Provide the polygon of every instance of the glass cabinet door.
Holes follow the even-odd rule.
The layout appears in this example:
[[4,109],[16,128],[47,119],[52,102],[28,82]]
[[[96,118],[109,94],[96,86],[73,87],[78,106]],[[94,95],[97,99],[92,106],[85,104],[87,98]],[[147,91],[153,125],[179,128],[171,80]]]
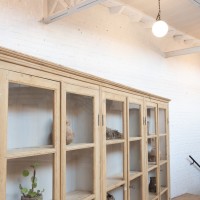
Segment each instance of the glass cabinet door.
[[147,195],[147,199],[152,200],[158,197],[159,192],[159,188],[158,186],[159,182],[159,178],[158,174],[159,170],[158,163],[159,163],[158,152],[158,137],[157,118],[157,103],[146,101],[145,110],[145,119],[144,117],[145,125],[146,150],[147,174],[148,172],[147,178],[148,176],[147,183],[147,191],[148,189]]
[[99,168],[96,167],[99,161],[99,153],[98,155],[99,147],[98,131],[99,107],[99,93],[98,88],[91,89],[86,86],[73,85],[69,83],[62,83],[62,105],[61,109],[62,115],[62,137],[61,144],[62,148],[61,155],[62,168],[61,177],[62,187],[61,187],[63,200],[83,199],[94,199],[98,198],[100,194],[99,185]]
[[126,200],[126,175],[127,173],[126,166],[127,168],[126,147],[126,97],[117,94],[113,94],[108,92],[103,92],[102,95],[103,107],[102,116],[103,138],[102,136],[103,142],[102,152],[103,154],[102,166],[103,172],[103,185],[102,183],[103,191],[103,200],[107,200],[107,195],[113,195],[114,198],[122,200]]
[[[60,189],[59,166],[60,158],[60,131],[59,127],[60,121],[58,117],[60,105],[59,102],[59,94],[60,84],[57,82],[49,80],[12,72],[6,72],[1,87],[1,102],[3,101],[5,106],[4,110],[0,115],[7,119],[6,126],[1,134],[0,138],[4,137],[5,143],[1,149],[1,155],[4,155],[4,161],[1,157],[0,162],[1,166],[5,166],[4,173],[0,175],[5,181],[0,181],[0,188],[5,188],[2,192],[2,199],[7,200],[20,199],[22,195],[19,189],[20,183],[24,189],[27,187],[32,183],[30,181],[31,177],[25,178],[22,175],[23,170],[28,169],[30,172],[30,177],[34,170],[32,166],[35,166],[37,176],[35,180],[38,180],[35,191],[44,189],[42,195],[44,199],[54,199],[59,200],[61,194],[54,192]],[[8,174],[4,174],[6,170]],[[43,180],[49,180],[46,182]]]
[[159,183],[161,199],[168,199],[169,191],[168,185],[169,177],[169,172],[168,149],[168,108],[166,104],[159,104],[158,109],[158,122],[159,140],[159,156],[160,178]]
[[143,106],[143,100],[138,99],[129,97],[127,101],[128,107],[128,120],[127,118],[128,124],[128,145],[127,143],[128,151],[128,199],[131,200],[141,200],[144,198],[143,195],[144,191],[143,182],[143,170],[144,166],[143,155]]

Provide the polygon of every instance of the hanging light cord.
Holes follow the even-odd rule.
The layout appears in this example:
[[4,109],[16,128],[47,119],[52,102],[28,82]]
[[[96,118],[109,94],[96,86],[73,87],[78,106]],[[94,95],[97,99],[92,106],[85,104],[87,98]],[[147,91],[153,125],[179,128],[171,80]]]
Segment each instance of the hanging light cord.
[[157,17],[156,16],[156,21],[161,20],[161,13],[160,0],[158,0],[159,11]]

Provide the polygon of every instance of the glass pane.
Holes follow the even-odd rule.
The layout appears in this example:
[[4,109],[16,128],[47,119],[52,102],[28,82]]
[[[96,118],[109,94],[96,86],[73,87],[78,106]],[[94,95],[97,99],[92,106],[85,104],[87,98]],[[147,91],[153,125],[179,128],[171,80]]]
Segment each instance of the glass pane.
[[149,138],[148,141],[148,164],[150,168],[152,165],[156,165],[157,161],[157,142],[156,138]]
[[123,102],[121,102],[110,100],[106,100],[106,138],[109,139],[118,139],[123,138]]
[[155,108],[153,107],[148,107],[147,110],[147,133],[148,135],[152,135],[156,134],[156,123],[155,116],[156,118],[155,112]]
[[133,103],[130,103],[129,106],[129,137],[140,137],[141,135],[141,126],[140,128],[141,122],[141,106]]
[[52,137],[53,115],[54,104],[53,106],[54,98],[54,91],[49,90],[40,88],[33,87],[21,84],[9,83],[8,113],[8,136],[7,143],[8,149],[22,148],[29,147],[38,147],[48,145],[53,145]]
[[130,187],[129,185],[130,191],[130,199],[133,200],[131,199],[136,200],[141,200],[142,198],[142,182],[141,177],[139,177],[135,179],[130,182]]
[[163,195],[162,193],[161,200],[168,200],[168,196],[166,191]]
[[141,142],[139,141],[132,141],[134,142],[130,142],[130,175],[134,175],[134,171],[135,173],[140,172],[141,172],[141,159],[142,161],[141,156]]
[[166,187],[167,189],[167,164],[163,164],[165,165],[161,165],[160,168],[160,183],[161,193]]
[[67,198],[65,199],[83,199],[93,194],[93,187],[94,189],[93,182],[94,177],[93,170],[94,172],[93,161],[93,149],[81,149],[83,150],[68,151],[66,155],[66,189],[67,195],[66,193]]
[[160,146],[159,144],[160,148],[160,153],[159,151],[160,156],[160,160],[166,160],[167,158],[167,152],[166,147],[167,149],[166,142],[166,136],[161,136],[160,139]]
[[107,182],[107,187],[109,188],[110,186],[115,184],[122,180],[124,176],[123,173],[124,168],[123,168],[124,144],[114,144],[112,145],[107,145],[106,150],[107,151],[106,158],[106,164]]
[[158,190],[157,192],[157,169],[153,170],[148,173],[148,181],[149,195],[149,199],[154,199],[157,194]]
[[115,189],[108,192],[107,193],[107,199],[110,200],[114,200],[112,199],[117,200],[123,200],[124,198],[124,186],[120,186],[122,187],[119,187]]
[[[35,190],[37,193],[37,190],[43,190],[45,191],[41,194],[43,195],[43,199],[53,199],[53,191],[52,193],[53,185],[53,155],[45,155],[41,156],[38,156],[22,158],[8,160],[7,167],[7,173],[6,194],[6,200],[15,200],[21,199],[21,193],[19,187],[20,184],[28,189],[31,189],[31,178],[33,175],[33,170],[31,166],[37,163],[38,163],[38,167],[36,167],[37,188]],[[24,177],[22,174],[23,170],[27,170],[26,169],[30,172],[28,177]]]
[[166,110],[164,109],[159,109],[159,133],[162,134],[166,134]]
[[94,119],[93,101],[93,97],[85,96],[76,94],[68,93],[67,92],[66,99],[66,120],[67,118],[66,125],[66,144],[75,143],[93,143],[93,125]]

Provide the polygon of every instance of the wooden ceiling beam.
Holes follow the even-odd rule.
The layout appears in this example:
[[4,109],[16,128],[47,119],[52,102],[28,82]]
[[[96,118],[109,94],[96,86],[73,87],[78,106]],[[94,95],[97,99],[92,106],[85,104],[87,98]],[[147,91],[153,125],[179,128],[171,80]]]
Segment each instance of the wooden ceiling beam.
[[[81,1],[69,0],[69,2],[67,2],[63,0],[55,0],[55,2],[50,7],[49,2],[49,0],[43,0],[44,13],[44,17],[42,21],[47,24],[51,23],[60,19],[66,16],[68,16],[77,12],[81,12],[80,11],[91,7],[103,2],[104,0],[89,0]],[[58,5],[59,3],[60,5],[63,9],[62,9],[58,11],[56,9]]]
[[196,46],[196,47],[187,48],[173,51],[165,52],[164,53],[164,57],[167,58],[178,56],[193,54],[199,53],[200,55],[200,46]]

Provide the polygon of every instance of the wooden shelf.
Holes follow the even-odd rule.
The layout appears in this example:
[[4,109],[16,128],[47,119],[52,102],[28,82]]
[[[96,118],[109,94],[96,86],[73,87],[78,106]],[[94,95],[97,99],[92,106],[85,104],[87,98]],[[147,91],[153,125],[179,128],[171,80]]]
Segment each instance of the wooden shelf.
[[132,180],[136,178],[137,178],[142,175],[142,172],[136,171],[130,171],[129,175],[129,179]]
[[53,145],[48,145],[46,146],[36,147],[24,148],[16,149],[12,149],[7,151],[7,159],[10,159],[19,158],[33,156],[37,156],[49,154],[52,154],[56,152],[55,148],[53,148]]
[[149,200],[153,200],[157,199],[157,194],[155,193],[149,193]]
[[82,143],[80,144],[74,144],[66,145],[66,151],[69,151],[81,149],[93,148],[94,147],[94,143]]
[[148,139],[152,138],[156,138],[158,136],[155,134],[150,134],[152,135],[147,135],[147,137]]
[[155,169],[156,167],[157,169],[157,165],[156,164],[152,165],[154,164],[148,164],[148,171],[151,171]]
[[162,137],[167,136],[167,134],[165,133],[160,133],[159,136]]
[[167,160],[160,160],[160,166],[166,164],[167,162]]
[[106,145],[119,144],[123,143],[126,141],[123,139],[114,139],[112,140],[106,140]]
[[89,192],[85,191],[72,191],[74,192],[70,192],[66,194],[66,199],[69,200],[91,200],[95,198],[95,195]]
[[161,186],[160,189],[160,193],[162,194],[166,192],[168,188],[166,187]]
[[113,190],[114,189],[126,183],[125,182],[125,181],[122,176],[118,175],[112,177],[108,177],[106,183],[107,187],[107,191]]
[[131,142],[132,141],[137,141],[142,140],[142,137],[129,137],[129,141]]

